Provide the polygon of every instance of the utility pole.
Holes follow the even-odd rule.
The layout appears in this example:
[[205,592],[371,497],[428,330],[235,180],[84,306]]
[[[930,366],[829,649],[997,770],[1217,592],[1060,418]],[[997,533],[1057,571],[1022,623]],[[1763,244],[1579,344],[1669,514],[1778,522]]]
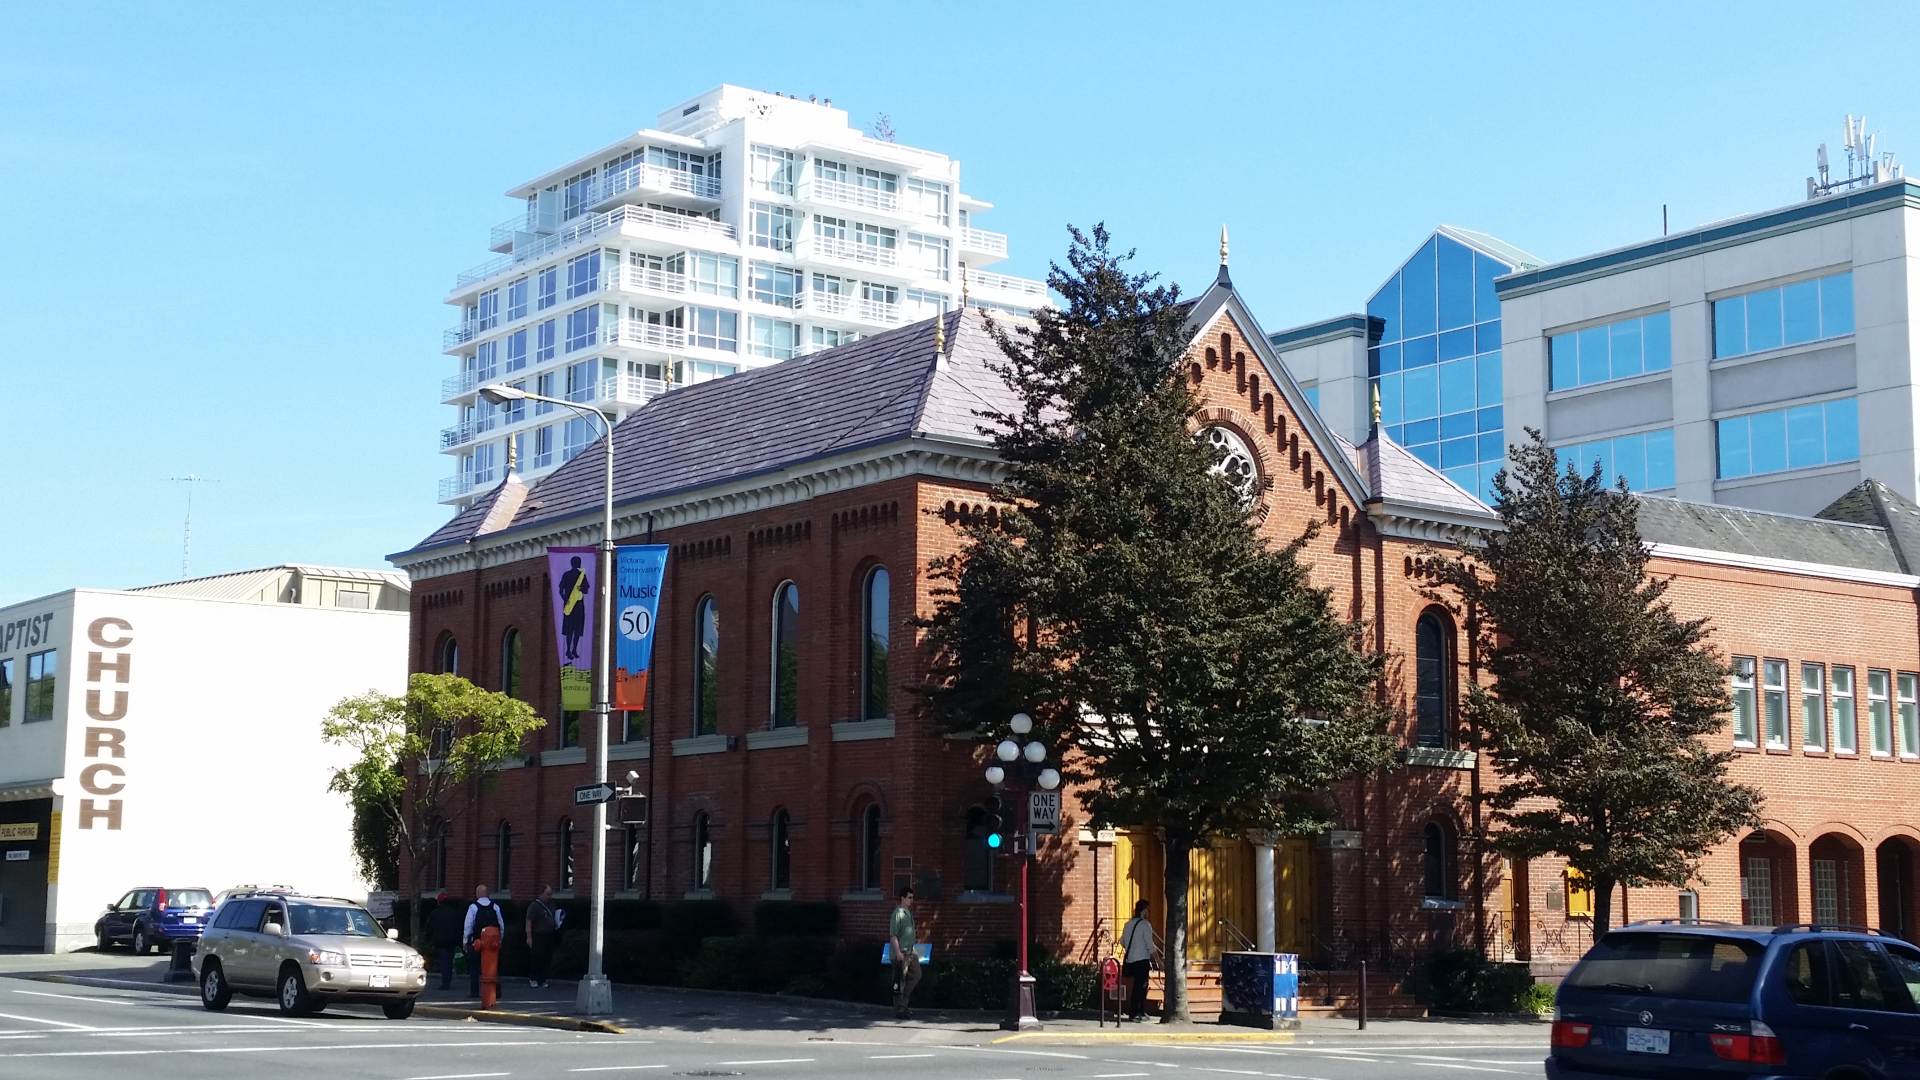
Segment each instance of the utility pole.
[[191,517],[194,485],[219,482],[196,474],[190,473],[183,476],[176,476],[167,478],[169,482],[181,483],[187,485],[187,496],[186,509],[183,527],[183,538],[181,572],[183,578],[189,576],[189,570],[191,535]]

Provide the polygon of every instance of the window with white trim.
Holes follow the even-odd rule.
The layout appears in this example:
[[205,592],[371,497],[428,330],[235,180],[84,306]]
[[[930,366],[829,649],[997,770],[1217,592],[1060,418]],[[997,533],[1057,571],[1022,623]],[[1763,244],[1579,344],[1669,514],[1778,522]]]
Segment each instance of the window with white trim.
[[690,307],[689,311],[689,341],[696,347],[732,352],[738,352],[738,313],[703,307]]
[[1887,670],[1870,669],[1868,693],[1869,709],[1870,743],[1872,755],[1881,757],[1892,756],[1893,740],[1890,695],[1891,676]]
[[1897,678],[1897,708],[1899,720],[1899,753],[1901,757],[1910,759],[1920,757],[1920,703],[1917,699],[1916,691],[1920,676],[1914,673],[1900,672]]
[[1825,667],[1817,663],[1803,663],[1801,677],[1802,699],[1803,749],[1824,752],[1827,747],[1828,715],[1825,692]]
[[601,254],[596,250],[571,258],[567,264],[567,281],[566,296],[571,299],[598,289]]
[[689,257],[690,283],[693,292],[729,298],[737,298],[739,294],[739,264],[736,258],[724,255],[700,253]]
[[529,280],[523,277],[509,283],[507,287],[507,299],[506,320],[511,321],[525,317],[528,311]]
[[1846,895],[1844,876],[1840,874],[1837,860],[1815,858],[1810,861],[1812,884],[1814,921],[1819,924],[1832,925],[1841,924]]
[[547,309],[557,304],[558,266],[550,266],[541,269],[536,276],[536,304],[538,309]]
[[926,219],[941,225],[949,224],[951,216],[951,196],[949,186],[943,182],[909,177],[904,184],[905,195],[903,201],[907,207]]
[[1772,898],[1772,859],[1762,856],[1750,856],[1746,858],[1741,888],[1746,908],[1745,922],[1754,925],[1771,925],[1775,922]]
[[799,341],[799,324],[788,321],[755,315],[749,318],[749,353],[755,356],[779,360],[790,359],[797,354]]
[[749,296],[755,301],[789,309],[797,308],[804,277],[800,270],[775,264],[754,262],[750,264],[749,281]]
[[1732,660],[1731,687],[1733,741],[1735,746],[1751,747],[1756,744],[1755,723],[1755,660],[1751,657],[1734,656]]
[[1770,749],[1786,749],[1789,743],[1787,693],[1787,661],[1769,658],[1763,662],[1763,716],[1765,744]]
[[1854,699],[1854,668],[1846,666],[1836,666],[1831,669],[1831,681],[1830,696],[1831,700],[1834,748],[1836,752],[1849,754],[1857,752],[1857,721]]
[[755,185],[775,194],[790,196],[794,194],[799,168],[797,155],[792,151],[764,145],[754,144],[751,149],[751,180]]
[[859,331],[819,326],[811,326],[811,345],[817,349],[833,348],[859,340],[860,336]]
[[942,281],[950,279],[949,241],[945,238],[916,232],[908,232],[906,247],[908,264],[923,270]]
[[1677,909],[1678,917],[1685,922],[1698,922],[1700,917],[1699,912],[1699,896],[1696,890],[1688,889],[1679,891]]
[[564,186],[562,220],[569,220],[585,212],[595,176],[595,170],[590,168],[566,179]]
[[752,246],[787,252],[794,251],[796,212],[791,208],[768,203],[755,202],[751,204],[749,241]]

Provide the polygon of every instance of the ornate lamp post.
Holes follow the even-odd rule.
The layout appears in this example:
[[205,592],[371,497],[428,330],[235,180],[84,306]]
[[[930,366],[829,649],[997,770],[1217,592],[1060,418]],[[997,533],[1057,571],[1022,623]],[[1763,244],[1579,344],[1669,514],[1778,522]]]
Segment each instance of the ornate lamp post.
[[[1038,837],[1032,830],[1031,802],[1029,798],[1029,815],[1024,828],[1016,832],[1014,853],[1019,862],[1019,886],[1017,910],[1018,967],[1010,982],[1007,1015],[1001,1025],[1004,1030],[1036,1030],[1042,1026],[1036,1015],[1035,1000],[1036,979],[1030,974],[1028,949],[1029,871]],[[1024,781],[1033,788],[1049,792],[1056,790],[1062,781],[1058,770],[1047,765],[1047,747],[1039,741],[1031,739],[1022,744],[1010,737],[1001,740],[994,749],[999,763],[985,769],[985,779],[999,790],[1011,779]],[[1032,718],[1023,712],[1012,716],[1009,726],[1014,736],[1028,736],[1033,730]]]

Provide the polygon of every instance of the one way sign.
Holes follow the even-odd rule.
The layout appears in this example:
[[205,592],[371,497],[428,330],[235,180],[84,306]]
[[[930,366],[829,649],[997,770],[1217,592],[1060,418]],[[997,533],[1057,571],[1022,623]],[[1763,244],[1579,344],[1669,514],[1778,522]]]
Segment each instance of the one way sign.
[[1059,791],[1035,791],[1030,793],[1029,806],[1029,828],[1035,835],[1053,835],[1059,832],[1061,800]]
[[603,782],[594,784],[577,786],[574,790],[574,798],[576,806],[610,802],[617,794],[617,789],[609,784]]

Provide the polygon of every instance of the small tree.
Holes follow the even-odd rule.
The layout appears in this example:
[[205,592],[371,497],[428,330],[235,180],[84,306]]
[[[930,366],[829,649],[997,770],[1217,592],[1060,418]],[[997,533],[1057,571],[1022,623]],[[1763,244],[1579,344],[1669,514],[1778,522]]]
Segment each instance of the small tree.
[[[505,763],[521,754],[525,737],[545,724],[527,703],[504,694],[485,690],[456,675],[413,673],[404,696],[372,692],[343,699],[330,710],[321,727],[325,741],[350,748],[357,755],[353,763],[333,772],[328,789],[348,796],[353,808],[355,853],[364,871],[378,883],[392,880],[402,859],[407,864],[407,880],[417,886],[427,861],[451,824],[476,805],[484,781]],[[420,904],[412,904],[411,941],[420,941]]]
[[1709,849],[1759,821],[1760,792],[1727,780],[1731,751],[1713,752],[1702,739],[1722,730],[1729,708],[1728,669],[1709,642],[1707,619],[1680,619],[1665,598],[1670,581],[1648,575],[1649,550],[1637,530],[1637,502],[1624,486],[1607,488],[1598,467],[1583,477],[1570,464],[1563,473],[1537,431],[1528,429],[1529,442],[1515,446],[1494,483],[1501,530],[1487,532],[1461,554],[1439,560],[1437,580],[1463,601],[1493,685],[1471,688],[1465,710],[1476,745],[1490,755],[1502,783],[1488,798],[1498,847],[1522,858],[1558,853],[1592,886],[1596,933],[1609,926],[1615,886],[1686,885]]
[[1005,508],[962,524],[963,550],[932,566],[940,585],[929,637],[935,654],[928,688],[933,709],[951,731],[978,730],[1022,709],[1034,715],[1045,739],[1071,744],[1069,779],[1084,783],[1082,803],[1094,819],[1161,831],[1165,844],[1167,1018],[1184,1019],[1189,855],[1218,836],[1315,831],[1331,822],[1330,787],[1337,779],[1386,760],[1382,713],[1372,702],[1382,663],[1361,650],[1356,628],[1333,617],[1327,591],[1311,585],[1302,555],[1307,536],[1274,547],[1259,534],[1254,502],[1217,473],[1222,458],[1195,432],[1198,404],[1182,372],[1190,336],[1175,290],[1126,272],[1103,227],[1089,237],[1073,229],[1067,269],[1056,265],[1048,281],[1065,306],[1038,312],[1032,330],[994,329],[1007,362],[1000,372],[1020,398],[1017,410],[988,417],[1008,477],[995,495]]

